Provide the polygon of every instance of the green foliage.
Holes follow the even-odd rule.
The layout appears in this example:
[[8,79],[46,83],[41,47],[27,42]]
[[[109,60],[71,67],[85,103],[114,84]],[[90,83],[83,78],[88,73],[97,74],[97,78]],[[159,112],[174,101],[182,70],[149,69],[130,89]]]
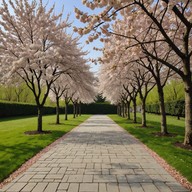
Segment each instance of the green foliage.
[[117,107],[114,105],[109,104],[105,103],[93,103],[91,104],[82,104],[82,110],[81,110],[83,114],[116,114],[117,112]]
[[11,85],[2,86],[4,85],[1,85],[0,88],[0,100],[16,102],[31,103],[35,103],[34,95],[33,94],[29,88],[27,87],[25,83],[23,83],[17,86]]
[[84,115],[75,119],[70,114],[68,121],[64,121],[61,117],[61,124],[59,125],[54,124],[55,120],[55,116],[43,116],[43,124],[44,130],[50,130],[52,134],[34,135],[25,135],[24,132],[32,130],[36,127],[36,121],[37,121],[36,117],[32,117],[20,118],[18,117],[1,119],[0,128],[0,182],[7,177],[11,173],[22,165],[25,161],[29,159],[45,147],[81,123],[89,117],[89,115]]
[[[172,80],[168,82],[165,86],[163,90],[164,90],[164,96],[165,102],[169,102],[179,100],[184,100],[184,86],[182,81],[178,80]],[[146,101],[147,104],[155,104],[159,102],[157,88],[156,86],[149,94]]]
[[[37,109],[36,105],[32,104],[19,103],[3,102],[5,101],[1,102],[0,103],[0,117],[4,117],[19,116],[33,115],[37,115]],[[43,114],[53,114],[55,113],[55,109],[54,107],[50,107],[46,106],[43,109]]]
[[159,98],[158,96],[157,87],[154,87],[149,93],[147,97],[146,103],[148,104],[152,104],[160,102],[159,101],[158,97]]
[[184,100],[184,85],[182,81],[178,80],[172,80],[168,82],[164,88],[165,102],[175,101],[178,100]]
[[[154,133],[159,131],[161,126],[159,122],[161,117],[158,115],[151,114],[147,114],[148,128],[142,128],[137,124],[133,124],[131,120],[128,120],[123,118],[116,115],[110,115],[111,118],[122,127],[128,131],[130,133],[139,139],[145,144],[159,155],[178,171],[191,182],[192,182],[192,158],[191,151],[179,148],[174,145],[175,142],[183,142],[184,136],[184,119],[178,120],[174,117],[169,116],[167,117],[168,129],[170,133],[174,133],[177,135],[174,137],[158,137],[154,136]],[[141,122],[141,114],[138,114],[138,122]]]
[[[167,115],[178,116],[185,116],[185,112],[184,108],[185,104],[184,100],[177,100],[179,101],[167,102],[165,104],[165,110]],[[149,104],[147,105],[146,106],[146,112],[152,113],[159,114],[160,112],[159,104]]]
[[106,97],[103,97],[102,93],[99,93],[95,98],[94,102],[95,101],[97,103],[104,103],[106,101]]

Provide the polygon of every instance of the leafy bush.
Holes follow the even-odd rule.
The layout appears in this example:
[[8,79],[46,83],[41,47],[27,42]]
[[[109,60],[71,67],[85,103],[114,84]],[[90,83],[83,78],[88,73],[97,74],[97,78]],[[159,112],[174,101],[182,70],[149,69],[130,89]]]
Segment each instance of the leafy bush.
[[[37,115],[37,109],[36,105],[31,104],[17,103],[4,102],[0,102],[0,117],[5,117],[18,116],[33,115]],[[43,109],[43,114],[53,114],[55,113],[55,109],[54,107],[50,107],[46,106]]]
[[[185,112],[184,108],[185,104],[185,101],[181,100],[177,100],[179,101],[166,102],[165,104],[165,108],[166,114],[174,116],[185,116]],[[146,105],[146,112],[159,114],[160,112],[159,104],[149,104],[151,105]]]
[[105,103],[92,103],[90,104],[82,104],[81,110],[82,112],[82,114],[116,114],[117,112],[117,107],[114,105],[109,104]]
[[[37,109],[36,105],[30,104],[21,103],[5,102],[0,102],[0,117],[22,116],[33,115],[37,115]],[[93,103],[91,104],[82,104],[81,107],[81,113],[84,114],[116,114],[117,111],[116,106],[105,103]],[[55,107],[53,107],[45,106],[43,109],[43,114],[55,114],[56,112]],[[73,112],[73,106],[71,105],[69,105],[68,110],[68,114],[72,114]],[[64,107],[60,108],[60,113],[64,113]]]

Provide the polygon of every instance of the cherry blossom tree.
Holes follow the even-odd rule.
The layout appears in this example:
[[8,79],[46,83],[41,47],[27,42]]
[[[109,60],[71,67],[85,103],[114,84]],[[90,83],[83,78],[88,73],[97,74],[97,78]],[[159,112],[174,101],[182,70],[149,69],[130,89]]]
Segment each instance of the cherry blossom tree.
[[68,20],[62,21],[62,13],[57,15],[54,14],[54,6],[48,10],[47,5],[43,5],[42,1],[37,2],[36,0],[30,2],[26,0],[9,1],[9,3],[3,0],[0,10],[0,27],[1,25],[0,34],[1,44],[0,48],[1,56],[1,64],[8,72],[4,78],[9,78],[15,73],[20,76],[32,92],[33,92],[38,110],[38,124],[37,131],[42,133],[42,109],[48,96],[50,88],[53,82],[57,80],[62,73],[70,74],[76,65],[71,60],[75,53],[74,45],[77,41],[72,41],[70,37],[65,33],[65,29],[70,26],[67,21]]

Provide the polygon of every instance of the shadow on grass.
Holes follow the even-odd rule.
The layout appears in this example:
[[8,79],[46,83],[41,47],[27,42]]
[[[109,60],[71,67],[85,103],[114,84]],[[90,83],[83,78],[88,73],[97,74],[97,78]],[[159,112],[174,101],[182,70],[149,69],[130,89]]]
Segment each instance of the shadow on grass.
[[0,122],[3,122],[15,120],[19,120],[23,119],[34,118],[38,116],[36,115],[32,115],[30,116],[18,116],[10,117],[6,117],[0,118]]

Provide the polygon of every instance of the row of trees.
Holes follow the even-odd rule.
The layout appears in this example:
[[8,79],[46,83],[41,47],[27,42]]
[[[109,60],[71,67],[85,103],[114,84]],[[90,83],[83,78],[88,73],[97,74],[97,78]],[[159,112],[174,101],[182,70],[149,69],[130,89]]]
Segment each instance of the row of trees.
[[125,101],[129,109],[130,101],[133,101],[134,115],[134,121],[136,121],[136,96],[139,94],[142,104],[142,117],[143,115],[142,125],[146,127],[145,104],[147,96],[156,84],[159,96],[160,110],[162,115],[161,126],[161,130],[162,134],[168,134],[165,111],[163,86],[164,87],[169,78],[181,79],[183,81],[185,94],[185,132],[184,145],[192,145],[192,80],[191,76],[192,36],[192,4],[191,0],[187,0],[183,1],[179,0],[174,1],[172,0],[114,0],[110,1],[106,0],[98,0],[92,1],[84,0],[83,3],[92,10],[96,8],[102,9],[101,13],[96,15],[92,14],[84,13],[79,9],[75,9],[77,16],[81,21],[87,24],[85,28],[74,28],[80,34],[90,34],[87,42],[91,42],[100,37],[101,41],[104,41],[103,57],[99,59],[102,64],[100,75],[101,87],[105,94],[111,101],[117,103]]
[[50,90],[55,94],[56,102],[62,96],[64,97],[66,102],[68,102],[69,98],[74,102],[90,102],[93,100],[94,92],[92,86],[95,80],[93,75],[90,71],[86,61],[83,57],[87,54],[79,47],[78,38],[74,38],[65,31],[72,25],[68,21],[68,19],[63,20],[63,12],[56,15],[54,10],[54,6],[48,9],[47,5],[43,4],[42,0],[39,1],[35,0],[31,1],[25,0],[8,1],[2,0],[0,11],[0,60],[1,82],[5,84],[19,78],[24,82],[33,94],[38,110],[38,124],[37,131],[42,133],[42,109],[49,95],[53,97]]

